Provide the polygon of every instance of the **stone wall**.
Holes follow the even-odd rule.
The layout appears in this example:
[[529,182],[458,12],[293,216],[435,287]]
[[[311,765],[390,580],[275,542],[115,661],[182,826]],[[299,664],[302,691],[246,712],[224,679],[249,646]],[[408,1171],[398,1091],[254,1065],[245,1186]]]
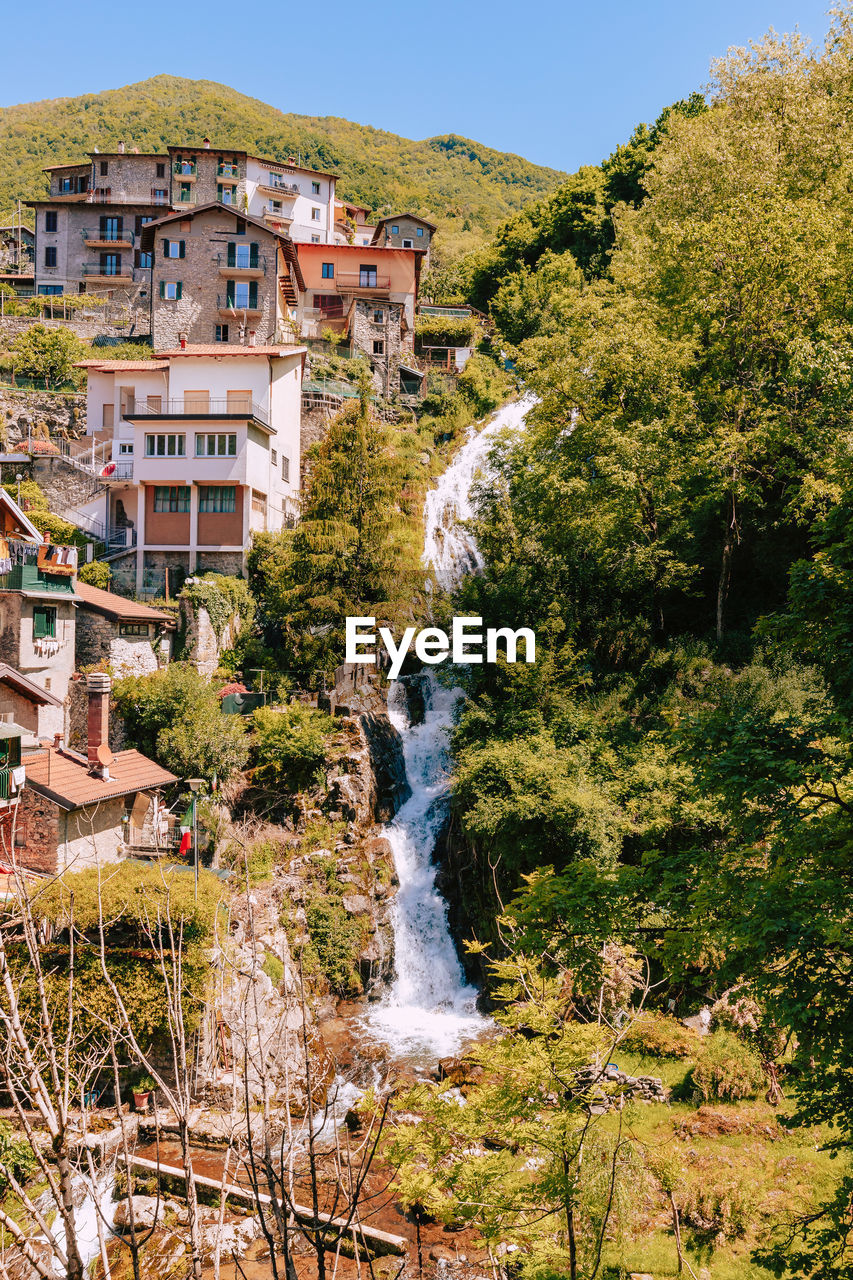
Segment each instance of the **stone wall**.
[[210,679],[218,668],[222,651],[234,647],[240,628],[240,618],[236,614],[226,626],[218,637],[205,607],[195,608],[188,598],[180,597],[179,631],[183,636],[183,648],[180,656],[182,660],[192,662],[205,678]]
[[244,570],[244,555],[240,552],[226,552],[204,551],[199,550],[197,554],[197,572],[201,574],[211,571],[215,571],[222,574],[240,577]]
[[110,590],[116,593],[130,597],[135,595],[136,587],[137,552],[135,548],[111,560],[109,566],[111,570]]
[[[107,336],[128,341],[128,323],[112,323],[104,316],[82,319],[72,313],[66,318],[55,314],[52,318],[49,313],[45,316],[19,316],[3,315],[0,319],[0,345],[7,346],[20,334],[36,324],[42,324],[49,328],[62,328],[71,330],[81,341],[90,342],[98,336]],[[54,311],[60,313],[62,305],[62,297],[56,297]],[[104,348],[104,357],[108,359],[109,349]]]
[[[59,457],[39,456],[33,458],[29,475],[43,489],[50,511],[58,515],[63,515],[70,510],[82,506],[95,498],[106,494],[107,488],[95,478],[70,465]],[[104,498],[104,511],[105,515],[106,502]]]
[[15,444],[27,440],[28,432],[42,422],[46,423],[52,432],[75,438],[85,434],[86,424],[86,394],[45,392],[0,385],[0,416],[5,422],[10,438],[10,448],[14,449]]
[[[373,374],[373,385],[380,394],[392,395],[399,391],[399,367],[403,353],[402,324],[404,307],[400,304],[386,301],[374,302],[358,299],[353,306],[350,331],[350,341],[353,347],[366,355],[370,363]],[[383,343],[383,350],[381,354],[374,352],[375,342]],[[381,315],[381,321],[375,318]]]
[[122,821],[125,811],[125,803],[122,797],[88,807],[61,814],[59,818],[59,834],[63,847],[59,858],[61,870],[79,871],[99,863],[119,861],[123,855],[122,834]]
[[157,670],[169,660],[171,643],[169,637],[165,637],[165,650],[159,638],[128,636],[121,636],[118,622],[83,606],[78,608],[76,632],[76,661],[78,667],[97,665],[106,666],[116,678],[149,674]]
[[23,843],[19,850],[20,862],[27,868],[47,874],[56,874],[58,870],[58,851],[60,840],[60,809],[27,786],[23,793],[19,808],[18,834],[22,837]]

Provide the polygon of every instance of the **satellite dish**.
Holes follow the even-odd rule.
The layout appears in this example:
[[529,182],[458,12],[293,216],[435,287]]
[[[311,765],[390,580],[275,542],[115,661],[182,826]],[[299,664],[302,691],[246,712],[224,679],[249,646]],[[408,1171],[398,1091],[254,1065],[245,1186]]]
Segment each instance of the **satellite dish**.
[[102,744],[98,746],[96,753],[99,763],[106,768],[112,763],[115,757],[113,752],[107,744]]

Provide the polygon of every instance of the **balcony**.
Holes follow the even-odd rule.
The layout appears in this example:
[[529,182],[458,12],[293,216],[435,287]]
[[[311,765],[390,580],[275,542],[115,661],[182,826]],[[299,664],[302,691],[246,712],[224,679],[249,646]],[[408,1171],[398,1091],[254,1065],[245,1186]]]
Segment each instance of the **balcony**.
[[[100,472],[99,478],[109,483],[123,483],[133,480],[133,461],[129,460],[107,462]],[[122,416],[129,420],[133,415],[127,409]]]
[[197,176],[197,167],[195,162],[185,161],[175,161],[173,165],[172,171],[174,175],[186,181],[195,181]]
[[283,213],[270,210],[266,205],[261,212],[264,222],[276,227],[281,228],[289,229],[293,222],[294,218]]
[[82,276],[92,283],[100,283],[120,286],[132,284],[133,280],[133,271],[131,266],[106,267],[102,264],[95,264],[87,263],[82,266]]
[[217,177],[221,179],[230,179],[239,180],[239,165],[228,162],[224,162],[217,165]]
[[387,294],[390,290],[390,276],[378,275],[377,273],[360,271],[356,273],[338,273],[335,282],[329,281],[329,284],[336,283],[339,292],[353,292],[369,294]]
[[259,181],[257,185],[258,190],[271,193],[273,196],[278,197],[291,199],[300,195],[300,190],[297,184],[290,182],[273,180],[268,182]]
[[219,315],[227,318],[238,319],[243,315],[248,319],[261,317],[263,308],[258,305],[257,297],[243,303],[240,299],[227,295],[218,295],[217,302]]
[[173,206],[185,207],[196,203],[196,192],[192,191],[186,193],[180,192],[176,195],[172,202]]
[[[139,421],[146,422],[178,418],[190,418],[194,420],[220,419],[245,420],[250,418],[265,427],[269,427],[269,414],[267,410],[247,397],[237,395],[226,398],[215,398],[187,397],[182,399],[164,400],[152,405],[140,402],[133,410],[127,409],[124,416],[126,421],[135,422]],[[174,456],[162,460],[175,462]]]
[[262,255],[251,255],[248,251],[244,254],[238,251],[245,246],[239,246],[236,254],[224,253],[217,254],[215,259],[221,276],[235,276],[239,278],[259,278],[266,275],[267,265],[267,258]]
[[0,577],[0,590],[11,591],[31,591],[61,595],[74,595],[73,575],[51,575],[38,568],[37,564],[33,562],[13,565],[10,571]]
[[123,248],[132,249],[134,242],[134,232],[127,230],[112,230],[106,231],[94,229],[82,231],[82,237],[87,247],[92,248]]
[[170,199],[168,190],[164,188],[152,188],[150,191],[150,203],[156,205],[168,206],[170,203]]

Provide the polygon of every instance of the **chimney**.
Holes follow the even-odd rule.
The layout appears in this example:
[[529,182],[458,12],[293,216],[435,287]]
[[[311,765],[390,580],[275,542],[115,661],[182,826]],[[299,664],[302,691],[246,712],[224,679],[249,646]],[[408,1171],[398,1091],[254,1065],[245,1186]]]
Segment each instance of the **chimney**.
[[179,340],[180,342],[180,348],[185,351],[187,343],[185,335],[184,337],[182,334]]
[[120,140],[117,145],[117,150],[119,154],[124,154],[125,150],[125,142]]
[[248,344],[250,347],[254,347],[256,344],[256,335],[255,331],[249,331]]
[[90,768],[102,769],[98,756],[98,747],[108,746],[109,730],[109,706],[111,683],[109,675],[97,672],[88,674],[86,678],[88,698],[88,726],[87,755]]
[[203,141],[203,145],[204,149],[210,149],[210,140],[206,137]]

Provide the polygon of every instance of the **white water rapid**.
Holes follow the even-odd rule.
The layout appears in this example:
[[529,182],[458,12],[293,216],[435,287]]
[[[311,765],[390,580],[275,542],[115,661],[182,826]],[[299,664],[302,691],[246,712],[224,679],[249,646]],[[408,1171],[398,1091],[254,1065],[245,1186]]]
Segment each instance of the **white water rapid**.
[[[368,1033],[387,1044],[394,1055],[432,1066],[436,1058],[457,1053],[462,1045],[487,1029],[490,1023],[476,1011],[476,990],[467,984],[448,928],[447,905],[435,887],[434,846],[446,815],[449,781],[448,734],[462,690],[445,688],[430,676],[424,678],[425,714],[422,724],[409,724],[404,689],[398,684],[391,687],[388,714],[401,735],[408,780],[412,793],[385,831],[392,846],[400,885],[394,907],[395,962],[396,978],[385,999],[372,1008],[365,1022]],[[495,435],[506,428],[519,429],[534,400],[528,397],[503,407],[486,425],[473,433],[426,499],[424,563],[432,565],[443,588],[457,587],[465,574],[479,570],[483,561],[472,535],[458,525],[472,516],[470,494],[477,474],[484,466]]]

